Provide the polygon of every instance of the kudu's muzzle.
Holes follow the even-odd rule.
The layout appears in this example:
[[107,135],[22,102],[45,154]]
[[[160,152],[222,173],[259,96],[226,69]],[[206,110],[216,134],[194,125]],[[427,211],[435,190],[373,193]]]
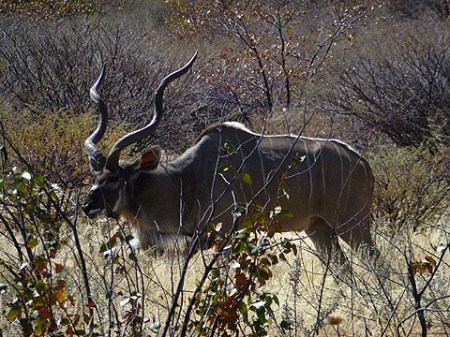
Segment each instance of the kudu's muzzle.
[[91,219],[96,217],[100,215],[101,213],[105,208],[104,202],[100,203],[96,202],[95,198],[96,196],[91,189],[86,197],[83,204],[82,208],[85,214]]
[[93,218],[96,216],[95,212],[92,211],[94,210],[90,203],[87,203],[83,205],[82,208],[84,212],[88,217],[92,219]]
[[92,219],[98,217],[102,217],[107,216],[105,217],[111,218],[118,219],[119,215],[111,209],[106,200],[102,197],[98,198],[98,194],[91,191],[88,195],[82,207],[83,211],[88,217]]

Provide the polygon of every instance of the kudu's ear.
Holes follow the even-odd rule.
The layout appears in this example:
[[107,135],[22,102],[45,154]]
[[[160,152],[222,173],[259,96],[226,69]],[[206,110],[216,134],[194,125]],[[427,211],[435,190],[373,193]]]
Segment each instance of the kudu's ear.
[[152,170],[156,168],[159,163],[161,154],[161,148],[158,146],[154,146],[144,152],[141,156],[135,163],[135,168],[138,169],[143,169]]

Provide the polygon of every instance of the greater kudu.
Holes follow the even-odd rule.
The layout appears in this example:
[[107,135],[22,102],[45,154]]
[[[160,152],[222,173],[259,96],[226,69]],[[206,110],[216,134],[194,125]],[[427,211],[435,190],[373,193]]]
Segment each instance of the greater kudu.
[[371,236],[368,220],[374,183],[374,177],[367,161],[348,145],[338,140],[310,138],[288,135],[262,135],[251,132],[240,123],[228,122],[215,125],[205,130],[193,146],[178,158],[166,163],[160,163],[160,149],[157,145],[147,150],[134,162],[119,161],[121,151],[126,147],[143,139],[155,130],[161,118],[163,107],[163,93],[168,84],[188,71],[196,58],[196,53],[187,64],[163,79],[156,92],[153,119],[148,125],[121,138],[115,144],[106,158],[96,146],[105,132],[108,117],[106,104],[96,91],[104,76],[104,70],[89,92],[101,116],[98,127],[85,143],[94,177],[94,184],[89,193],[83,208],[86,214],[92,217],[100,211],[106,211],[106,216],[116,218],[123,217],[136,228],[142,247],[157,246],[164,248],[180,238],[196,238],[209,223],[221,224],[221,232],[226,234],[232,227],[237,214],[233,211],[237,205],[248,210],[256,207],[273,210],[274,216],[268,229],[275,232],[304,231],[308,234],[321,254],[325,257],[330,247],[336,247],[338,259],[343,257],[337,241],[338,235],[356,251],[364,246],[365,252],[376,252]]

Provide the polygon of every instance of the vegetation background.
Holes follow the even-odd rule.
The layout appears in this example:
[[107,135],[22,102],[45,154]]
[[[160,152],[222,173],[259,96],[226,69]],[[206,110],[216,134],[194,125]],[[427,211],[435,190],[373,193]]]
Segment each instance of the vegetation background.
[[[270,0],[266,1],[148,0],[108,1],[96,0],[0,0],[0,167],[0,336],[314,336],[450,336],[450,226],[449,222],[450,144],[450,16],[448,0],[335,1]],[[89,220],[79,212],[79,205],[90,184],[90,174],[82,142],[96,125],[95,110],[89,102],[88,90],[98,75],[103,62],[108,72],[101,92],[109,106],[111,117],[106,139],[100,145],[107,150],[118,137],[144,124],[151,117],[153,92],[164,76],[186,62],[197,48],[200,54],[190,74],[178,80],[166,91],[164,119],[157,133],[130,150],[129,157],[151,144],[161,144],[170,158],[188,148],[203,128],[216,121],[240,120],[256,132],[287,133],[339,138],[353,145],[371,161],[376,177],[376,193],[373,208],[373,233],[382,255],[382,270],[346,250],[355,270],[350,280],[318,259],[308,239],[297,233],[274,237],[264,232],[244,230],[223,239],[232,249],[228,259],[220,260],[214,250],[202,252],[187,260],[174,256],[159,257],[133,248],[133,231],[125,223],[109,220]]]

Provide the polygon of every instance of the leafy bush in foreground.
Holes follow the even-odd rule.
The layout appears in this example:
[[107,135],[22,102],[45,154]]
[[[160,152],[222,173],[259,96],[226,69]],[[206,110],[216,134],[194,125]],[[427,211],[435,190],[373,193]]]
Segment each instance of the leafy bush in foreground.
[[[62,261],[67,244],[61,226],[67,223],[76,234],[76,223],[59,207],[62,190],[55,185],[47,183],[41,174],[13,168],[9,171],[4,169],[0,181],[2,193],[0,221],[1,225],[2,251],[0,274],[3,284],[3,291],[7,291],[9,308],[5,316],[9,322],[19,322],[23,336],[69,335],[84,335],[86,327],[91,323],[92,312],[89,282],[86,274],[84,291],[80,297],[68,284],[70,280]],[[78,250],[74,250],[74,256],[78,256],[81,268],[85,267],[83,255],[78,245]],[[86,299],[89,305],[80,311],[79,307]]]

